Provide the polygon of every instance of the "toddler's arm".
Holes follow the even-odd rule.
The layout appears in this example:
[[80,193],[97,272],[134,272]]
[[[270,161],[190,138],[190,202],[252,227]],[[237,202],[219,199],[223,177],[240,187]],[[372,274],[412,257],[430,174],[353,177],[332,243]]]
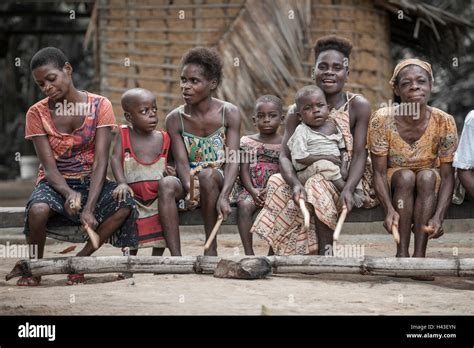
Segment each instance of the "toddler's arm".
[[321,155],[308,155],[308,156],[302,159],[296,159],[297,162],[303,164],[307,166],[309,166],[315,162],[319,161],[320,160],[327,160],[332,162],[338,166],[342,166],[342,162],[341,158],[335,156]]

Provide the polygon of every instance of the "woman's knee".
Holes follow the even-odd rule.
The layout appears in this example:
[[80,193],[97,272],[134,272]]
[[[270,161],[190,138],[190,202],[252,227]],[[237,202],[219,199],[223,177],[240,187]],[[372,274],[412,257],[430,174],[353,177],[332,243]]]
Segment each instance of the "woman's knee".
[[31,220],[35,221],[37,223],[42,223],[40,222],[46,223],[49,218],[51,213],[51,209],[47,203],[33,203],[29,209],[28,212],[28,219]]
[[130,214],[132,209],[128,207],[124,207],[119,209],[114,213],[114,217],[120,220],[125,220]]
[[411,170],[403,169],[404,170],[399,170],[397,171],[393,174],[391,183],[393,188],[399,190],[401,189],[406,190],[413,190],[415,186],[416,178],[416,177],[415,173]]
[[431,170],[423,170],[419,172],[418,172],[416,176],[416,183],[417,191],[420,192],[433,193],[434,195],[436,183],[437,177],[435,173]]
[[217,169],[210,168],[206,168],[201,171],[198,175],[199,182],[200,188],[213,188],[220,184],[222,179],[222,176]]

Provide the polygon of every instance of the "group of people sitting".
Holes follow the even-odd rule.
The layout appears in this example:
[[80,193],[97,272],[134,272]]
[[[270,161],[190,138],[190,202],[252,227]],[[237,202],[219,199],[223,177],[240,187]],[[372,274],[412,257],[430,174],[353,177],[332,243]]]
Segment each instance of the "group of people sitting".
[[[281,100],[275,95],[264,95],[256,100],[252,117],[257,133],[240,137],[241,115],[236,105],[212,97],[222,79],[222,63],[216,50],[200,47],[189,50],[183,57],[180,72],[180,86],[184,103],[170,112],[165,118],[165,130],[157,131],[158,118],[156,97],[151,91],[141,88],[128,89],[122,96],[121,105],[128,124],[120,126],[113,146],[110,162],[115,182],[106,177],[114,131],[117,127],[110,101],[103,96],[75,89],[72,78],[72,68],[63,52],[53,46],[42,49],[33,56],[30,64],[33,78],[47,97],[29,108],[26,117],[26,138],[32,140],[41,163],[36,186],[26,206],[25,231],[28,243],[38,245],[38,258],[43,257],[47,226],[71,224],[94,230],[99,237],[99,245],[109,242],[136,255],[139,248],[153,247],[152,255],[162,255],[166,247],[172,256],[180,256],[179,211],[200,207],[207,239],[220,216],[227,218],[234,203],[238,208],[238,228],[246,255],[253,255],[252,235],[256,234],[268,243],[270,255],[327,254],[328,246],[333,246],[333,232],[341,210],[356,207],[370,208],[380,203],[385,211],[384,226],[390,234],[396,226],[401,234],[396,256],[409,257],[410,237],[414,234],[414,257],[425,257],[428,239],[437,238],[443,234],[442,224],[453,194],[455,166],[466,191],[474,197],[474,114],[467,117],[459,148],[456,125],[453,116],[428,105],[434,80],[430,63],[417,59],[405,59],[396,66],[390,83],[400,103],[371,112],[370,103],[361,95],[343,91],[349,75],[349,60],[352,44],[344,38],[330,36],[319,39],[315,46],[314,85],[301,87],[285,117]],[[302,198],[312,216],[310,229],[303,228],[303,216],[298,204]],[[67,114],[58,112],[58,104],[88,105],[84,113],[73,107]],[[40,277],[26,276],[18,280],[18,285],[32,286],[40,284]],[[89,239],[77,256],[90,256],[97,249]],[[68,274],[67,285],[85,282],[84,274]],[[217,255],[217,242],[215,238],[204,255]],[[277,132],[284,123],[283,137]]]

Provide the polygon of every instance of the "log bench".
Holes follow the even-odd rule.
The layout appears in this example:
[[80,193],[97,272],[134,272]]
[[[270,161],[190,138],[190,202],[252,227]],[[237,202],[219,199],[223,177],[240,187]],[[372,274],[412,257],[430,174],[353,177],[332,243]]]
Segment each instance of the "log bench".
[[[0,207],[0,228],[23,227],[24,211],[25,207]],[[377,221],[383,221],[384,213],[381,206],[369,209],[354,209],[348,215],[346,222],[359,223],[367,223]],[[474,201],[466,201],[460,205],[452,204],[449,208],[446,219],[474,219]],[[66,228],[66,235],[57,238],[69,242],[75,242],[79,243],[84,241],[85,235],[78,227],[72,226],[56,226],[47,228],[48,232],[53,234],[60,229],[63,233]],[[196,226],[204,224],[199,209],[196,210],[187,212],[180,212],[180,225],[187,226]],[[227,220],[223,222],[223,225],[237,225],[237,208],[233,207],[230,215]]]

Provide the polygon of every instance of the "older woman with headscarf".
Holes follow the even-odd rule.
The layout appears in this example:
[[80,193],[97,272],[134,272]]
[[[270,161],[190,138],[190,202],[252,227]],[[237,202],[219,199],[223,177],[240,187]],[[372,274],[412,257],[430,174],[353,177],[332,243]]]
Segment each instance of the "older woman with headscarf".
[[394,227],[399,229],[400,241],[397,247],[397,257],[409,257],[409,248],[411,232],[413,232],[415,241],[413,257],[425,257],[428,239],[440,237],[443,233],[442,224],[447,210],[450,204],[454,185],[454,170],[452,166],[453,158],[458,142],[455,120],[452,116],[428,104],[434,80],[431,65],[418,59],[407,59],[400,62],[396,67],[390,82],[396,95],[400,97],[402,103],[379,109],[373,114],[369,123],[368,140],[368,147],[371,154],[374,172],[374,184],[376,193],[385,211],[384,227],[391,233]]

